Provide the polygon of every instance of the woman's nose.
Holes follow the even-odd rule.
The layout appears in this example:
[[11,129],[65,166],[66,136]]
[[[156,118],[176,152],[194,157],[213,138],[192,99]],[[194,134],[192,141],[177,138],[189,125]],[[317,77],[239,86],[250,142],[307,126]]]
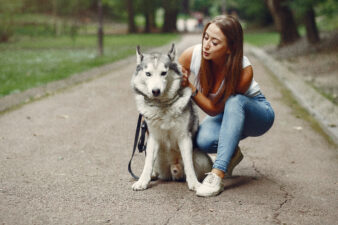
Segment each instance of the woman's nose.
[[210,41],[208,41],[210,40],[206,41],[204,47],[205,49],[209,49],[210,47]]

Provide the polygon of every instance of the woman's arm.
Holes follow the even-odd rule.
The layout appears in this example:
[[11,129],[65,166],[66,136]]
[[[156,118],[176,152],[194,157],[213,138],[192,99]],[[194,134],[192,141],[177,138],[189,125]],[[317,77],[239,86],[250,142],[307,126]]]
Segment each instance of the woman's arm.
[[[211,116],[215,116],[220,113],[223,112],[225,104],[225,101],[222,101],[218,103],[215,103],[203,94],[202,92],[198,91],[196,95],[193,97],[192,97],[196,104],[207,114]],[[196,87],[192,84],[189,81],[189,86],[192,90],[193,94],[196,90]]]
[[243,69],[241,74],[240,77],[239,83],[237,85],[236,89],[236,93],[244,94],[249,88],[251,84],[253,77],[253,71],[252,66],[248,66]]
[[[188,86],[192,89],[192,93],[196,91],[196,87],[192,84],[189,82],[190,68],[191,60],[194,48],[194,46],[192,46],[184,51],[181,55],[178,60],[182,67],[182,71],[184,75],[183,74],[182,85],[184,87],[188,87]],[[215,104],[208,98],[200,92],[198,92],[196,96],[193,97],[194,100],[199,107],[206,113],[211,116],[214,116],[220,113],[224,110],[224,101],[223,103]]]
[[[223,112],[226,101],[222,101],[218,103],[215,103],[207,97],[200,92],[198,92],[196,96],[193,97],[194,100],[199,107],[206,113],[211,116],[214,116],[222,112]],[[249,67],[244,68],[241,74],[241,77],[238,84],[236,88],[236,93],[243,94],[247,91],[251,84],[253,77],[253,73],[252,66],[247,66]],[[187,76],[184,76],[183,79],[182,83],[184,84],[185,83],[191,88],[193,93],[196,91],[196,87],[192,84],[189,81]]]
[[192,46],[185,50],[180,56],[178,60],[182,67],[182,72],[187,74],[189,77],[190,73],[190,68],[191,60],[193,52],[194,46]]

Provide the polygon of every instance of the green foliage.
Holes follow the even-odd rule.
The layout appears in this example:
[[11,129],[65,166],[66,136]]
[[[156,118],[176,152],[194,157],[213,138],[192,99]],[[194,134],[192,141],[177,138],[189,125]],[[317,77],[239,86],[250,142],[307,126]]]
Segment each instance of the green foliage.
[[337,17],[338,13],[338,0],[327,0],[325,1],[324,1],[320,4],[319,4],[317,8],[318,8],[318,15],[324,15],[330,18],[334,18]]
[[211,16],[214,17],[222,12],[222,6],[226,11],[228,13],[236,12],[242,20],[250,21],[250,23],[255,23],[260,25],[264,25],[272,23],[272,19],[270,14],[263,0],[253,0],[249,1],[245,0],[226,0],[228,1],[220,0],[209,1],[199,0],[194,0],[192,6],[192,11],[199,11]]
[[192,5],[192,9],[195,11],[203,12],[204,14],[209,15],[209,9],[214,6],[217,7],[220,5],[219,0],[213,1],[198,0],[194,0]]
[[13,15],[19,12],[22,6],[22,1],[18,0],[16,1],[6,0],[2,0],[1,4],[0,5],[0,43],[8,41],[13,34],[14,33],[12,25],[13,17]]
[[97,37],[94,35],[78,36],[75,42],[66,36],[56,37],[38,37],[32,38],[25,36],[21,37],[17,42],[7,43],[0,44],[0,97],[8,94],[18,92],[47,83],[51,81],[63,79],[72,75],[92,68],[98,66],[116,61],[130,55],[135,54],[135,47],[141,44],[143,51],[152,47],[160,46],[176,39],[178,36],[174,34],[139,34],[137,35],[123,35],[105,36],[104,40],[105,48],[105,55],[101,57],[97,57]]
[[327,31],[334,31],[338,30],[338,13],[333,15],[329,14],[325,14],[328,16],[320,16],[317,21],[317,24],[320,30]]
[[278,45],[280,37],[279,38],[279,33],[275,32],[245,32],[244,35],[244,41],[255,46],[260,47],[268,45]]
[[309,8],[314,7],[316,10],[318,16],[325,16],[332,17],[338,13],[338,0],[288,0],[288,4],[292,9],[294,13],[297,18],[302,18],[303,15]]
[[272,18],[270,13],[263,0],[253,0],[249,1],[245,0],[228,0],[227,10],[230,11],[236,11],[241,19],[245,20],[251,23],[255,23],[261,25],[266,25],[272,23]]
[[23,3],[24,11],[27,13],[44,13],[51,12],[61,16],[76,16],[80,13],[82,13],[89,9],[92,5],[96,3],[96,0],[71,0],[73,1],[65,0],[52,0],[48,1],[42,0],[21,0]]
[[[102,0],[102,4],[105,9],[106,15],[112,18],[116,19],[121,20],[121,19],[126,20],[127,16],[127,12],[126,10],[127,6],[126,5],[126,1],[116,0]],[[134,2],[136,2],[135,0]]]
[[308,9],[312,8],[321,2],[325,1],[327,0],[291,0],[293,1],[288,1],[287,4],[292,9],[294,16],[297,21],[302,21],[304,16],[304,15]]

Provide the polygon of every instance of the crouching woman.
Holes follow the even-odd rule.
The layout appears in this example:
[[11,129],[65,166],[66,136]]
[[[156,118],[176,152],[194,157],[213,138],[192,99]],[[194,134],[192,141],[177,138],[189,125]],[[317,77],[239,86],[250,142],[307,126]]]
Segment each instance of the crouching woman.
[[[270,129],[274,121],[274,112],[270,104],[261,92],[258,84],[253,78],[253,71],[252,66],[247,57],[243,56],[243,33],[242,28],[238,20],[231,16],[222,15],[215,18],[205,26],[202,37],[202,43],[191,47],[185,50],[180,57],[179,61],[182,66],[183,74],[182,86],[192,88],[192,98],[201,109],[208,115],[200,125],[195,141],[198,148],[203,151],[209,153],[217,153],[216,159],[212,170],[204,180],[201,186],[197,188],[196,194],[199,196],[213,196],[219,194],[224,188],[221,180],[227,175],[231,176],[233,168],[242,160],[243,156],[238,146],[239,141],[247,137],[254,137],[262,135]],[[195,85],[188,81],[188,77],[192,72],[196,77]]]

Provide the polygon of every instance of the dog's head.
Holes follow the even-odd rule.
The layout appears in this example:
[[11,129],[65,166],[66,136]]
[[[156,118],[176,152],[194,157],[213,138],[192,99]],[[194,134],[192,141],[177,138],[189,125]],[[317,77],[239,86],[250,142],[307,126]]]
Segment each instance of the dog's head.
[[150,99],[172,98],[180,87],[181,77],[181,68],[179,64],[175,61],[175,56],[176,52],[174,43],[167,54],[156,53],[146,54],[142,53],[138,45],[136,50],[137,62],[137,67],[132,79],[132,86],[136,93],[140,93],[146,96]]

